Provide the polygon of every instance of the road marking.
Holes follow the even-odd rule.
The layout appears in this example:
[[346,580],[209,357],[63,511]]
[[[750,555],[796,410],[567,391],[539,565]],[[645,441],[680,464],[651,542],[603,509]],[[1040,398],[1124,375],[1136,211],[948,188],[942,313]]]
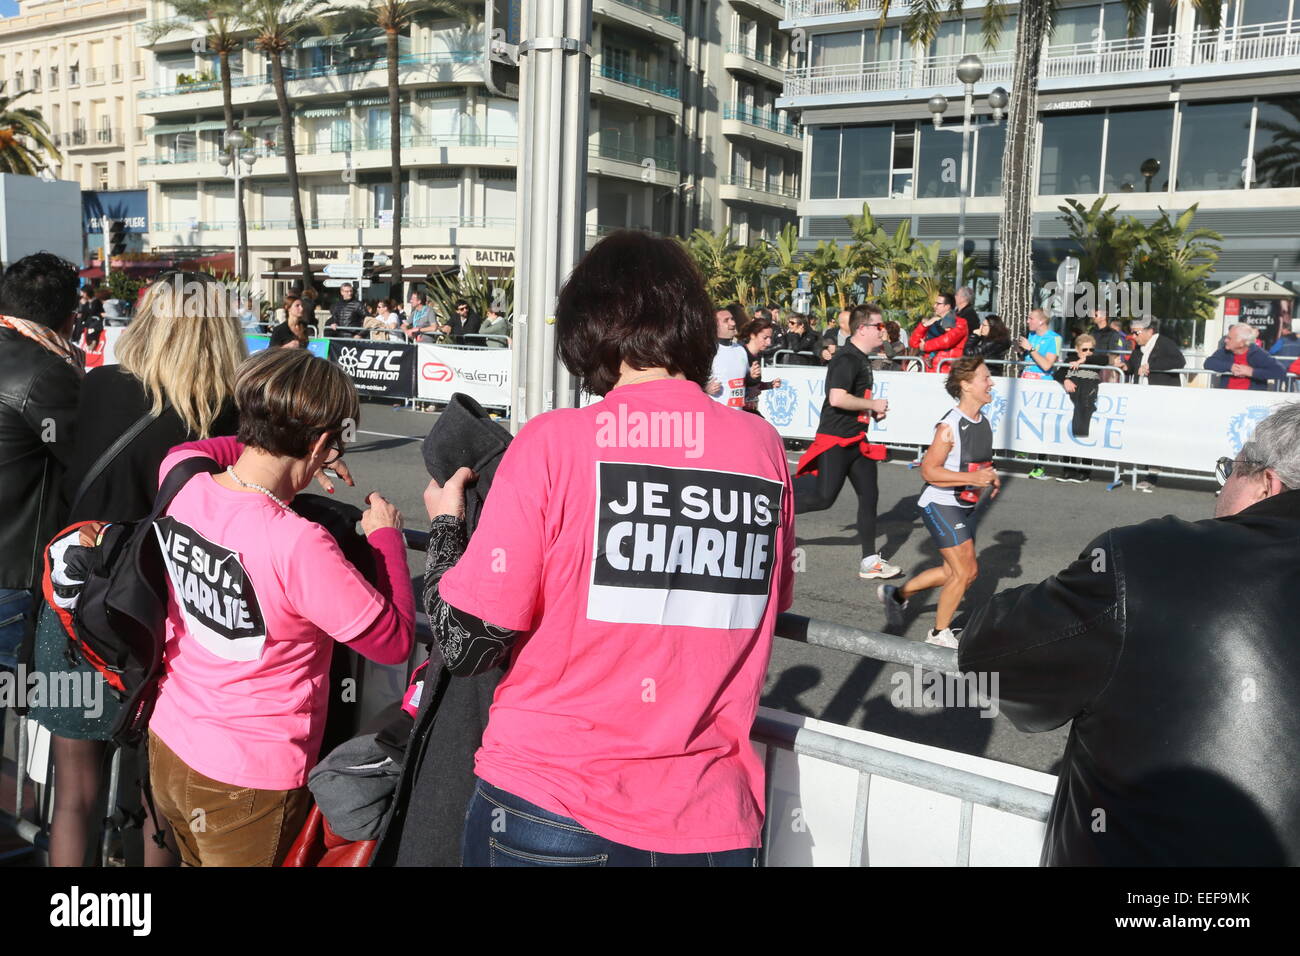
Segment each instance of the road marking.
[[424,436],[410,436],[361,430],[358,429],[355,433],[360,434],[387,438],[402,439],[412,441],[423,441]]

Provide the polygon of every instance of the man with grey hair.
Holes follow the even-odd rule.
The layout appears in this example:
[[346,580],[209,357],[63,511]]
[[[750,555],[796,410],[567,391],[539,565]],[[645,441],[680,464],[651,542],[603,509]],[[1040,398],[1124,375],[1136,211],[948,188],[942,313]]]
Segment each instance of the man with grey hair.
[[1205,368],[1221,373],[1216,379],[1216,387],[1237,390],[1267,390],[1270,382],[1284,379],[1287,371],[1277,360],[1257,344],[1258,332],[1253,326],[1242,323],[1231,325],[1221,347],[1204,361]]
[[979,327],[980,319],[974,307],[974,290],[968,286],[962,286],[956,290],[955,297],[957,307],[955,315],[965,321],[968,329],[972,331]]
[[997,671],[1001,709],[1021,731],[1042,732],[1072,721],[1041,856],[1042,865],[1180,866],[1296,866],[1300,860],[1300,703],[1300,653],[1294,605],[1300,582],[1300,401],[1276,406],[1234,458],[1219,458],[1216,474],[1223,487],[1212,519],[1190,522],[1171,516],[1109,531],[1087,545],[1073,564],[1048,580],[1002,592],[974,614],[962,636],[957,662],[962,672]]
[[1160,336],[1156,320],[1149,314],[1132,320],[1131,327],[1136,334],[1137,344],[1130,356],[1127,365],[1128,372],[1136,378],[1137,383],[1164,386],[1181,386],[1181,378],[1174,370],[1185,368],[1186,360],[1178,346],[1168,336]]

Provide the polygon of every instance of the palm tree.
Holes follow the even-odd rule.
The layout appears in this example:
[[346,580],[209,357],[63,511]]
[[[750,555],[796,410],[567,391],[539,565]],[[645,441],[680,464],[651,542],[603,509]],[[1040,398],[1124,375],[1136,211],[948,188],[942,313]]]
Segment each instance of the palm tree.
[[1163,208],[1159,220],[1144,229],[1142,248],[1133,258],[1132,280],[1149,283],[1153,289],[1152,313],[1162,318],[1206,320],[1214,314],[1216,304],[1207,281],[1218,259],[1222,235],[1207,228],[1193,228],[1192,221],[1199,206],[1193,205],[1173,220]]
[[330,0],[242,0],[239,27],[251,30],[255,47],[270,59],[274,90],[281,120],[282,145],[291,195],[298,250],[300,256],[304,294],[312,290],[313,282],[301,200],[293,128],[293,113],[286,91],[286,79],[282,57],[286,51],[293,49],[300,38],[308,32],[329,33],[330,19],[345,12],[331,4]]
[[797,286],[799,273],[802,268],[802,255],[798,249],[798,229],[795,225],[787,223],[774,240],[766,240],[770,265],[775,270],[767,278],[768,293],[771,300],[782,305],[788,305]]
[[415,23],[431,19],[453,17],[468,21],[472,16],[471,7],[456,0],[377,0],[366,13],[386,36],[388,98],[390,109],[390,157],[391,185],[394,207],[392,222],[391,296],[401,301],[403,289],[401,234],[402,224],[401,141],[400,137],[401,117],[399,82],[399,37]]
[[729,228],[715,233],[702,229],[696,229],[687,240],[680,240],[700,271],[705,284],[706,291],[715,303],[720,304],[732,300],[735,296],[735,281],[732,269],[732,263],[737,247],[732,243]]
[[[230,56],[239,52],[243,43],[239,26],[244,5],[240,0],[170,0],[177,19],[193,24],[202,33],[207,50],[218,57],[225,131],[233,131],[234,123],[230,73]],[[236,196],[239,253],[238,268],[241,280],[249,282],[248,242],[245,206],[241,196]],[[176,28],[173,20],[152,21],[145,33],[148,44],[156,43]]]
[[1100,196],[1088,208],[1074,198],[1066,199],[1066,205],[1058,207],[1072,238],[1080,247],[1079,279],[1099,287],[1104,275],[1121,282],[1128,274],[1130,261],[1142,243],[1145,230],[1134,217],[1128,216],[1121,218],[1116,215],[1118,206],[1104,207],[1109,196]]
[[50,138],[48,126],[39,110],[34,108],[14,108],[13,104],[31,91],[19,91],[12,96],[4,94],[5,83],[0,80],[0,173],[35,176],[48,167],[50,160],[61,163],[62,157]]
[[[1045,39],[1049,36],[1061,0],[1023,0],[1019,5],[1003,165],[1002,198],[1004,207],[999,232],[1000,259],[999,310],[1014,335],[1022,334],[1034,292],[1032,256],[1032,202],[1036,187],[1031,178],[1037,145],[1037,87]],[[911,0],[911,11],[902,28],[908,40],[925,50],[935,38],[946,11],[961,16],[963,0]],[[985,7],[980,26],[985,48],[996,46],[1007,12],[1006,4],[992,0]],[[1153,0],[1123,0],[1128,14],[1128,33],[1135,34]],[[1211,28],[1219,26],[1219,0],[1190,0]],[[881,28],[894,0],[881,0]],[[850,0],[855,7],[860,0]]]

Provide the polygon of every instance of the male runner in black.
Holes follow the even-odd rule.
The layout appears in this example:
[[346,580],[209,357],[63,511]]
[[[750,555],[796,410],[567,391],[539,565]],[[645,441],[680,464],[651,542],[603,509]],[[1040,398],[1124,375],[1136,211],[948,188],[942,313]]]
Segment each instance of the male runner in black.
[[883,419],[888,410],[888,400],[871,398],[873,375],[868,355],[881,347],[884,337],[883,318],[880,308],[873,303],[856,306],[849,317],[849,337],[827,365],[826,394],[815,440],[799,461],[793,483],[796,514],[829,509],[836,500],[847,476],[858,497],[857,526],[862,554],[859,576],[865,579],[886,579],[900,575],[901,569],[886,562],[876,550],[876,509],[878,501],[877,461],[885,459],[885,447],[867,443],[867,423]]

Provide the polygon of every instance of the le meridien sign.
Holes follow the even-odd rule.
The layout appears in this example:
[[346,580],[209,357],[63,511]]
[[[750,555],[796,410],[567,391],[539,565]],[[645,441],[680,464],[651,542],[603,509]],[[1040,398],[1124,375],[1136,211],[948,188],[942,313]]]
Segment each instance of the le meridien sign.
[[1075,100],[1065,100],[1040,104],[1039,108],[1043,111],[1052,110],[1073,110],[1088,109],[1092,107],[1092,100],[1088,99],[1077,99]]

